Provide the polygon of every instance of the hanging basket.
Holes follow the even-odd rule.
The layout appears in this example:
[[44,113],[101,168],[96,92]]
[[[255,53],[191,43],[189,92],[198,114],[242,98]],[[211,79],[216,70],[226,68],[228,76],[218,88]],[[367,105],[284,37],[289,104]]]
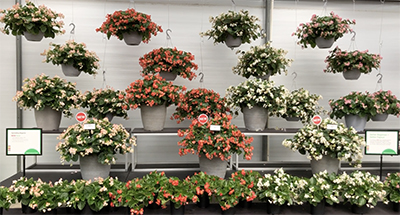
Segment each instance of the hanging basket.
[[388,114],[386,113],[382,113],[384,114],[378,114],[372,117],[371,118],[372,121],[382,122],[387,120],[388,116]]
[[227,162],[226,160],[222,160],[218,157],[215,157],[212,159],[211,160],[207,158],[204,154],[201,154],[199,157],[199,161],[200,171],[204,172],[209,175],[212,175],[217,176],[221,178],[225,178],[227,167]]
[[238,37],[234,38],[232,35],[228,34],[226,40],[225,39],[225,44],[230,48],[235,48],[239,47],[242,43],[242,41],[240,37]]
[[261,131],[265,129],[267,123],[268,117],[268,110],[260,106],[254,106],[254,107],[250,109],[246,106],[242,108],[243,116],[244,120],[245,128],[250,131]]
[[363,131],[365,127],[367,120],[367,116],[362,117],[357,115],[346,115],[345,118],[345,123],[348,128],[352,127],[357,131]]
[[80,75],[81,73],[81,71],[80,71],[74,67],[72,66],[74,65],[68,64],[61,64],[63,74],[66,76],[71,77],[76,77]]
[[90,180],[94,181],[94,179],[99,177],[103,178],[103,179],[108,177],[110,172],[111,166],[111,165],[106,164],[102,164],[98,162],[98,155],[92,154],[91,155],[87,155],[83,157],[81,155],[79,159],[80,167],[80,168],[82,179],[86,180]]
[[136,46],[140,44],[142,40],[142,37],[138,32],[134,31],[133,32],[125,33],[123,33],[123,38],[126,44],[129,45]]
[[161,71],[160,73],[159,71],[159,75],[164,79],[167,81],[173,81],[177,78],[177,74],[170,72]]
[[332,47],[333,43],[335,42],[334,38],[324,39],[326,38],[319,37],[315,40],[317,47],[318,45],[318,48],[322,49],[326,49]]
[[151,131],[161,131],[164,127],[166,116],[167,108],[165,104],[161,104],[163,105],[155,105],[151,106],[143,105],[140,106],[142,123],[143,124],[144,130]]
[[40,31],[38,34],[33,34],[28,32],[24,32],[23,36],[24,35],[26,39],[26,40],[34,42],[38,42],[42,40],[44,36],[44,33]]
[[343,76],[346,80],[358,80],[361,75],[361,73],[359,69],[353,69],[351,70],[350,70],[342,72]]
[[256,76],[256,78],[264,80],[269,80],[269,79],[271,75],[271,73],[269,73],[263,76]]
[[34,113],[37,127],[42,129],[43,130],[48,131],[59,130],[60,123],[61,121],[62,113],[63,112],[54,110],[50,107],[46,107],[42,110],[34,110]]

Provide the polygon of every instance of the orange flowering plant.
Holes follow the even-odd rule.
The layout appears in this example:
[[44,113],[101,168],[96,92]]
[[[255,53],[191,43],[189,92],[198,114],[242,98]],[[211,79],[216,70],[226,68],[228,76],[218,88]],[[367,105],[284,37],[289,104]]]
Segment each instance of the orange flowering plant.
[[[249,144],[253,141],[253,137],[247,137],[238,129],[236,125],[231,124],[232,116],[223,113],[214,116],[214,117],[204,124],[202,124],[196,119],[194,119],[188,129],[184,130],[178,130],[178,137],[183,137],[185,138],[177,143],[181,146],[178,153],[182,156],[190,153],[194,154],[196,152],[200,156],[205,156],[209,159],[216,157],[220,158],[222,160],[226,160],[230,158],[232,154],[240,154],[244,152],[243,158],[250,160],[253,154],[252,151],[254,147]],[[210,130],[210,125],[220,125],[220,130],[218,131]]]
[[191,188],[190,189],[194,190],[196,195],[198,196],[205,195],[209,196],[210,199],[212,195],[213,194],[210,186],[213,183],[217,180],[219,180],[219,176],[209,175],[204,172],[198,172],[200,173],[195,172],[193,176],[190,177],[189,175],[186,179],[187,180],[189,180],[191,184]]
[[220,206],[222,210],[223,211],[227,210],[235,206],[239,203],[239,199],[241,195],[241,188],[240,181],[236,180],[234,180],[230,178],[226,180],[222,179],[217,180],[211,185],[212,189],[212,191],[216,200]]
[[150,201],[153,201],[153,197],[152,190],[155,186],[145,186],[145,180],[141,178],[136,178],[131,180],[130,180],[122,187],[121,191],[117,191],[117,192],[114,198],[117,199],[121,199],[121,201],[124,207],[126,207],[130,208],[131,215],[132,214],[143,214],[144,212],[144,207],[148,205]]
[[124,39],[123,33],[129,33],[135,31],[139,33],[142,37],[142,41],[147,44],[150,39],[152,34],[155,36],[157,35],[157,32],[163,32],[162,28],[155,23],[151,21],[151,16],[144,13],[138,12],[135,9],[131,8],[124,11],[120,10],[116,11],[112,14],[106,14],[106,21],[104,21],[100,27],[96,29],[96,32],[101,32],[106,34],[108,39],[112,36],[116,36],[120,40]]
[[146,75],[149,74],[155,74],[161,72],[167,72],[171,73],[176,74],[181,77],[191,80],[197,76],[192,70],[198,70],[198,65],[193,62],[195,56],[188,52],[183,51],[176,48],[166,48],[160,47],[162,48],[155,49],[150,52],[139,58],[139,64],[143,69],[142,73]]
[[241,171],[237,171],[231,174],[231,178],[235,181],[239,181],[240,183],[239,189],[241,193],[239,200],[243,201],[247,201],[249,202],[254,200],[257,196],[257,186],[256,186],[259,179],[260,178],[262,177],[260,173],[255,171],[249,170],[251,171],[246,171],[242,169]]
[[157,199],[160,200],[162,206],[166,206],[166,203],[170,202],[172,208],[172,204],[176,210],[182,206],[189,204],[190,201],[197,202],[198,198],[195,190],[190,189],[191,185],[190,181],[185,179],[182,180],[177,177],[169,177],[169,179],[162,184],[161,185]]
[[220,97],[219,93],[213,91],[213,90],[202,88],[195,88],[197,89],[192,89],[184,93],[180,93],[178,102],[175,111],[171,117],[171,119],[176,119],[178,124],[185,119],[193,119],[197,118],[201,114],[205,114],[212,117],[216,114],[225,113],[229,111],[229,108],[225,106],[225,98]]
[[155,75],[149,74],[151,75],[145,75],[143,78],[131,83],[126,90],[126,100],[131,108],[135,109],[143,105],[151,106],[165,104],[168,108],[168,106],[177,102],[179,97],[179,93],[186,90],[186,86],[181,86],[173,85],[172,82],[163,80],[163,78],[157,74]]

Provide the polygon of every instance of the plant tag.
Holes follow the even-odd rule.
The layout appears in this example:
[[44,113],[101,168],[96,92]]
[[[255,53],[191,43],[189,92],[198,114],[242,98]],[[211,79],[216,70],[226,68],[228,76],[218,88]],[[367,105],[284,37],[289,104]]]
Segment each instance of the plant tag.
[[338,126],[333,124],[327,124],[327,129],[330,130],[336,130]]
[[210,125],[210,130],[213,131],[220,131],[221,127],[220,125]]
[[95,129],[95,124],[84,124],[84,129],[87,130],[91,130]]

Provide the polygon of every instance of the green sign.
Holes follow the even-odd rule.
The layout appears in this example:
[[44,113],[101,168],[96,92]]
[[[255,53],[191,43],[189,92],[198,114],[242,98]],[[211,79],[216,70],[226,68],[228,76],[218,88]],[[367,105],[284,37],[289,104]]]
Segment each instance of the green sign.
[[365,153],[367,155],[398,155],[399,153],[399,131],[397,130],[366,130],[365,135],[366,142]]
[[40,128],[26,129],[6,128],[6,155],[42,155],[42,131]]

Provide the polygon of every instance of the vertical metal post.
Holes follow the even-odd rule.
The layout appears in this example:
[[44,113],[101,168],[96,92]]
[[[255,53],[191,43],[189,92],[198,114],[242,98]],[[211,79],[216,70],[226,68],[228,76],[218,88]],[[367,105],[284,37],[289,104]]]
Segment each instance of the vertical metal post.
[[[264,4],[265,4],[264,24],[264,31],[266,35],[265,39],[265,43],[271,41],[272,29],[272,15],[274,0],[265,0]],[[269,159],[269,137],[267,136],[262,136],[262,161],[268,161]],[[266,128],[268,128],[268,121],[270,120],[267,120],[267,123]]]
[[[22,86],[22,48],[21,35],[17,35],[16,38],[16,86],[17,90],[21,90]],[[16,106],[16,111],[17,119],[16,124],[18,129],[23,127],[22,122],[23,122],[22,115],[22,109],[18,108],[18,106]],[[21,156],[17,156],[17,172],[21,172]],[[15,0],[15,4],[19,3],[20,4],[21,4],[21,0]]]

